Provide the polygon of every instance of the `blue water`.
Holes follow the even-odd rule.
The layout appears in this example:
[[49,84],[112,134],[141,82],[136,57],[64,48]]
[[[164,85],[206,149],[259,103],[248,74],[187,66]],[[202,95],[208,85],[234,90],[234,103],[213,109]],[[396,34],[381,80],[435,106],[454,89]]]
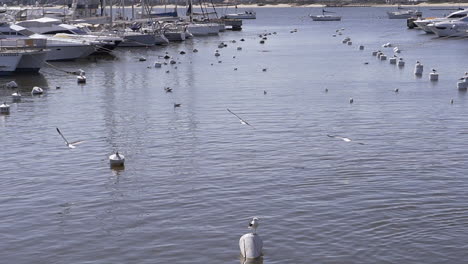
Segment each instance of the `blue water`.
[[[165,47],[122,49],[114,50],[114,58],[99,57],[73,62],[55,62],[54,66],[69,70],[84,69],[89,81],[79,86],[74,77],[45,66],[37,76],[15,76],[2,78],[2,82],[17,80],[24,97],[21,103],[11,103],[11,115],[0,117],[0,220],[0,255],[4,263],[239,263],[238,239],[247,231],[249,217],[260,217],[259,235],[264,239],[264,263],[464,263],[468,256],[468,203],[467,96],[456,88],[457,79],[468,69],[468,39],[438,39],[420,31],[406,29],[406,20],[389,20],[384,13],[392,8],[330,8],[344,18],[339,22],[313,22],[306,15],[322,10],[307,8],[257,8],[257,20],[245,20],[242,32],[224,32],[218,37],[197,38]],[[401,69],[372,56],[371,51],[379,49],[392,56],[391,48],[381,48],[387,41],[399,47],[407,64]],[[125,170],[110,170],[107,158],[117,150],[126,156]],[[166,51],[180,63],[158,69],[150,66]],[[70,141],[87,140],[75,149],[68,149],[56,131],[57,126]],[[416,59],[425,64],[422,78],[412,75]],[[28,93],[35,85],[47,88],[45,95],[32,97]],[[1,88],[0,99],[10,103],[13,90]],[[428,75],[432,67],[440,72],[439,82],[430,82]],[[217,59],[213,54],[221,40],[228,44]],[[258,34],[271,32],[265,44],[260,44]],[[445,13],[422,8],[426,17]],[[252,127],[242,124],[227,108],[246,120]],[[327,134],[349,137],[351,142],[330,138]],[[340,42],[347,35],[353,40],[352,47]],[[341,27],[344,35],[331,37]],[[171,94],[163,90],[168,86],[174,89]],[[181,103],[181,108],[174,108],[173,103]],[[141,55],[149,60],[139,62]],[[362,43],[364,51],[357,50]]]

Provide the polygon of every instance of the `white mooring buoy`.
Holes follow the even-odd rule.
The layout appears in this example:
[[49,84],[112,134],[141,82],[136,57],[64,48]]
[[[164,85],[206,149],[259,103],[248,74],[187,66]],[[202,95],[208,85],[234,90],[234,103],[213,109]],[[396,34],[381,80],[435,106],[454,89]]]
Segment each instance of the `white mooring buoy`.
[[10,106],[4,102],[4,103],[0,105],[0,114],[9,114],[10,112]]
[[395,57],[391,57],[389,60],[390,65],[391,64],[395,64],[396,66],[397,61],[397,57],[393,56]]
[[239,245],[241,254],[245,261],[252,260],[262,257],[263,253],[263,242],[259,235],[255,232],[259,224],[259,219],[256,217],[254,217],[249,224],[249,229],[253,229],[251,233],[244,234],[239,241]]
[[86,83],[86,76],[82,74],[81,73],[78,77],[77,75],[77,82],[80,83]]
[[382,60],[382,61],[387,59],[387,56],[383,54],[380,56],[380,60]]
[[405,60],[404,62],[403,58],[399,58],[398,63],[398,67],[403,67],[405,64]]
[[348,43],[348,45],[352,45],[352,41],[348,41],[347,45]]
[[18,92],[16,92],[11,95],[12,97],[13,102],[17,102],[21,100],[21,94]]
[[439,75],[435,69],[432,69],[432,71],[429,75],[430,82],[431,81],[438,81],[438,79]]
[[162,67],[162,63],[160,62],[155,62],[154,65],[155,68],[161,68]]
[[417,60],[414,70],[414,74],[419,76],[422,75],[423,71],[423,65],[418,61]]
[[113,167],[123,167],[124,165],[125,159],[124,155],[123,155],[118,152],[116,152],[116,153],[109,156],[110,166]]
[[458,82],[457,83],[457,88],[460,90],[467,90],[468,88],[468,75],[463,76],[465,77],[460,78]]
[[35,86],[34,88],[33,86],[32,92],[31,90],[32,95],[38,95],[43,94],[43,89],[39,87]]

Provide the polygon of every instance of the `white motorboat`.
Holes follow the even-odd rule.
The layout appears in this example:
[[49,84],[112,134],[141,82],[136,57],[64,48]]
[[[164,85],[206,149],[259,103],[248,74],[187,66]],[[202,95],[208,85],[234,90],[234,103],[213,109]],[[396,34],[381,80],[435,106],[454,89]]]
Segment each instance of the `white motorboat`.
[[313,21],[341,21],[341,16],[331,15],[327,15],[324,13],[335,13],[333,12],[324,10],[323,8],[322,10],[322,15],[314,15],[310,14],[309,16],[311,17]]
[[197,36],[219,35],[219,31],[220,27],[219,24],[215,23],[191,23],[187,25],[187,31],[189,31],[192,35]]
[[117,35],[101,32],[95,34],[85,27],[66,24],[63,24],[61,20],[47,17],[29,20],[17,22],[16,25],[18,25],[28,29],[33,32],[40,34],[49,35],[60,38],[74,39],[93,45],[97,47],[96,51],[97,53],[108,52],[112,50],[120,44],[124,40]]
[[5,49],[0,51],[0,75],[11,75],[16,69],[21,59],[23,54],[14,50]]
[[73,60],[78,58],[82,58],[86,57],[95,52],[95,46],[90,44],[84,43],[76,40],[59,38],[47,36],[35,33],[27,29],[17,25],[5,23],[0,23],[0,34],[9,39],[47,39],[47,43],[46,47],[48,51],[47,50],[46,61],[61,60]]
[[467,37],[468,23],[468,16],[457,20],[450,20],[436,23],[428,24],[427,27],[428,27],[439,37]]
[[468,14],[468,9],[463,9],[465,10],[460,10],[452,13],[445,17],[441,18],[429,18],[412,21],[419,28],[423,30],[427,33],[431,34],[435,33],[428,27],[427,26],[428,24],[441,22],[449,20],[459,19],[467,16]]
[[387,12],[388,18],[391,19],[407,19],[413,17],[420,17],[422,16],[422,12],[417,10],[411,10],[412,9],[408,10],[398,11]]
[[246,10],[246,11],[239,13],[224,14],[223,18],[228,19],[256,19],[256,12],[252,10]]
[[22,51],[22,56],[17,66],[16,67],[15,72],[26,72],[37,73],[43,65],[44,65],[47,53],[46,47],[47,39],[4,39],[0,41],[0,46],[5,49],[14,50],[18,50]]

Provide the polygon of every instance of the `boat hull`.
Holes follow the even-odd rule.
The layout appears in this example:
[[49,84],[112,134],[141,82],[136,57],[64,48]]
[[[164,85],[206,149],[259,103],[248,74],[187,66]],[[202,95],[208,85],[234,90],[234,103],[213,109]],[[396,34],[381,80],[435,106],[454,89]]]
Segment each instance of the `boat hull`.
[[22,57],[22,53],[4,51],[6,52],[4,52],[0,53],[0,75],[4,76],[5,75],[11,75],[16,69]]
[[47,51],[30,51],[32,52],[25,53],[22,57],[16,68],[15,72],[20,72],[37,73],[41,69],[45,62],[47,54]]

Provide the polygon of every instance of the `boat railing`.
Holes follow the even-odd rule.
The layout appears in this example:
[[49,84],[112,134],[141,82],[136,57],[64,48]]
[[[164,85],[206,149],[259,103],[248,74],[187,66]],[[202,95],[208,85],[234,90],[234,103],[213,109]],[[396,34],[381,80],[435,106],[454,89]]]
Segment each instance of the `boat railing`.
[[0,41],[0,48],[3,49],[7,48],[9,49],[13,48],[18,49],[45,49],[47,45],[47,39],[3,39],[1,40]]

